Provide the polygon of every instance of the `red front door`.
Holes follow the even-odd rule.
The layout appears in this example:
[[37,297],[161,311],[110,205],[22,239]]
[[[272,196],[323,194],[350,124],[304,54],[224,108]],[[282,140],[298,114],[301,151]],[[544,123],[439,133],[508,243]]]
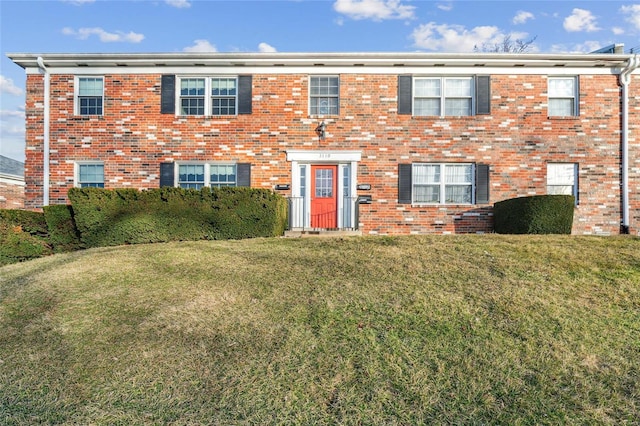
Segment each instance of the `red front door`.
[[315,228],[337,228],[337,166],[333,165],[316,165],[311,167],[312,171],[311,204],[311,226]]

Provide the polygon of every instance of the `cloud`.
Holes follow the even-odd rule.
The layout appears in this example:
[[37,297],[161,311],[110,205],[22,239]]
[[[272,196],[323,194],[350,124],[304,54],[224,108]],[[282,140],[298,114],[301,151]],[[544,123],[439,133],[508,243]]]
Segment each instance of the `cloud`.
[[277,52],[277,49],[274,47],[266,43],[263,42],[259,44],[258,48],[260,52],[270,53],[275,52]]
[[446,11],[451,11],[453,8],[453,4],[451,3],[443,4],[445,3],[438,3],[436,7],[441,10]]
[[399,0],[336,0],[333,7],[336,12],[346,15],[353,19],[357,20],[370,19],[376,21],[380,21],[390,19],[410,19],[414,18],[415,6],[402,5]]
[[0,93],[4,93],[12,95],[19,96],[23,95],[23,90],[19,87],[15,85],[12,79],[4,77],[5,76],[0,75]]
[[2,142],[0,145],[0,154],[20,161],[24,161],[25,151],[25,117],[24,106],[22,109],[12,110],[0,110],[0,139]]
[[186,47],[182,50],[185,52],[217,52],[217,48],[213,45],[207,40],[201,39],[196,39],[193,46]]
[[633,25],[636,29],[640,30],[640,4],[633,4],[635,5],[622,6],[619,11],[626,15],[625,20]]
[[63,2],[68,3],[79,6],[86,4],[95,2],[95,0],[62,0]]
[[191,6],[189,0],[165,0],[165,3],[173,7],[180,8],[190,8]]
[[518,24],[522,24],[526,23],[526,21],[531,19],[535,19],[534,15],[530,12],[526,11],[518,11],[515,17],[513,18],[512,23],[517,25]]
[[578,31],[592,32],[600,30],[600,29],[597,25],[596,19],[590,11],[578,8],[574,8],[571,15],[565,18],[563,26],[566,31],[571,32],[580,32]]
[[604,46],[600,42],[596,41],[584,41],[586,42],[571,45],[559,44],[555,44],[551,46],[550,51],[552,53],[589,53],[599,49]]
[[614,27],[613,26],[612,31],[615,35],[623,35],[625,32],[626,31],[622,28],[618,27]]
[[78,39],[85,40],[94,35],[98,36],[101,42],[119,42],[140,43],[145,37],[144,35],[132,32],[126,33],[121,31],[117,31],[114,33],[110,33],[99,27],[89,28],[81,28],[77,30],[68,27],[64,27],[62,31],[64,35],[74,36]]
[[[430,22],[419,26],[414,30],[411,36],[416,47],[434,51],[459,52],[471,52],[477,46],[481,46],[484,44],[494,44],[499,43],[504,39],[505,35],[496,26],[479,26],[469,30],[460,25],[438,24],[434,22]],[[521,34],[513,34],[512,38],[520,38]]]

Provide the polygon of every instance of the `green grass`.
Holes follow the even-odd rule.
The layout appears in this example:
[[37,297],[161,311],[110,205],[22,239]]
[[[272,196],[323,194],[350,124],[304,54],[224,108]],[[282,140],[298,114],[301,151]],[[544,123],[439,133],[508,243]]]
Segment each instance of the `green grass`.
[[249,425],[577,424],[637,424],[640,417],[640,238],[628,237],[522,236],[368,237],[336,239],[259,239],[239,241],[189,242],[104,248],[57,255],[0,268],[0,422],[9,425],[44,424],[142,425],[244,424]]

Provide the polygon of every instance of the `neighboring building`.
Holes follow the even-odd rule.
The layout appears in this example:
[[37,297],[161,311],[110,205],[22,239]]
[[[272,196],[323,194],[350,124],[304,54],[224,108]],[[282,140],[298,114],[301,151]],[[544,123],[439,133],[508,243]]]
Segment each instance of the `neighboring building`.
[[170,53],[160,54],[8,54],[11,59],[26,70],[26,206],[31,208],[67,202],[67,189],[77,186],[153,188],[165,185],[198,188],[203,186],[240,185],[273,189],[290,199],[291,229],[357,229],[366,234],[473,233],[493,231],[492,203],[519,196],[562,193],[577,195],[573,234],[640,233],[640,82],[638,56],[615,53],[574,54],[306,53]]
[[0,209],[22,209],[25,205],[25,196],[24,163],[18,161],[4,156],[0,155]]

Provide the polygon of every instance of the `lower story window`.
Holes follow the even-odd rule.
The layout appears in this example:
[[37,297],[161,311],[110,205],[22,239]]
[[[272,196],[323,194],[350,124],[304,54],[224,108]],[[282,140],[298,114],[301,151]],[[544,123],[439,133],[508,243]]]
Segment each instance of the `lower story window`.
[[413,164],[413,198],[412,202],[418,204],[424,203],[443,204],[471,204],[473,201],[472,197],[473,191],[473,164],[465,164],[429,163],[427,164]]
[[183,164],[178,166],[178,185],[183,188],[194,189],[200,189],[204,186],[218,187],[227,186],[236,186],[237,182],[236,177],[236,165],[214,164]]
[[82,163],[77,165],[77,186],[82,188],[83,187],[93,187],[104,188],[104,165],[101,163]]
[[553,195],[573,195],[576,199],[576,204],[578,199],[578,165],[574,163],[547,163],[547,193]]

